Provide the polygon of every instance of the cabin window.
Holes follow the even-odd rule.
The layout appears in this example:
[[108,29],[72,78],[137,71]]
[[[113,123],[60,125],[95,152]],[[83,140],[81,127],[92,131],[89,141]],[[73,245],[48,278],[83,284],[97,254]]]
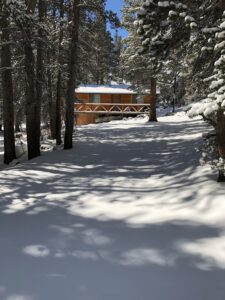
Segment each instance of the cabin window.
[[89,102],[92,103],[100,103],[100,94],[90,94],[89,97]]
[[135,94],[133,95],[132,96],[132,103],[135,104],[137,103],[137,95]]
[[142,104],[144,103],[144,95],[138,95],[137,99],[137,103]]
[[144,102],[144,95],[133,95],[132,98],[132,103],[137,104],[143,104]]

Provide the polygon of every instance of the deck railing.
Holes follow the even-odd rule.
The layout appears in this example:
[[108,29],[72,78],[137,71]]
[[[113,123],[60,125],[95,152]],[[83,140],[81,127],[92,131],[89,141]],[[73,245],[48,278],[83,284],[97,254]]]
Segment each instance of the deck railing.
[[134,115],[141,114],[146,114],[149,110],[149,104],[131,104],[111,103],[76,103],[75,106],[75,113],[77,114],[81,113],[90,114],[124,114],[129,115],[136,114]]

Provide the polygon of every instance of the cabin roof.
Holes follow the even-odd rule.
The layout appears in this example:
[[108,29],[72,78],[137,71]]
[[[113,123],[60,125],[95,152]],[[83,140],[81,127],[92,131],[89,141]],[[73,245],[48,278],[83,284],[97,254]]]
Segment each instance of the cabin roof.
[[137,92],[131,89],[129,85],[123,84],[104,85],[98,85],[92,84],[90,85],[81,85],[77,88],[75,90],[76,93],[86,94],[138,94]]

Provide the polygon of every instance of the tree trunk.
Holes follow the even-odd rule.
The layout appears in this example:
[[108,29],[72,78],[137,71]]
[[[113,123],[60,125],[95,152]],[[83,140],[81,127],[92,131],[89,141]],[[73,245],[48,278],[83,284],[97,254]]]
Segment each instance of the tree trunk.
[[[223,159],[225,162],[225,119],[224,110],[220,109],[219,109],[217,113],[217,120],[216,133],[217,139],[218,151],[219,157]],[[225,182],[225,175],[224,170],[219,170],[219,173],[217,181],[220,182]]]
[[31,39],[31,34],[29,28],[26,31],[26,39],[24,47],[25,59],[26,80],[27,81],[26,90],[26,129],[27,133],[28,153],[28,159],[34,158],[40,155],[40,130],[37,130],[38,124],[39,116],[37,116],[38,112],[37,97],[35,87],[35,77],[34,64],[35,64],[32,46]]
[[175,113],[176,98],[177,92],[177,79],[175,75],[174,79],[173,88],[173,113]]
[[[43,61],[44,57],[44,50],[42,38],[43,38],[43,31],[41,27],[38,31],[38,39],[39,37],[37,44],[37,67],[36,94],[36,105],[37,111],[36,120],[36,129],[37,135],[39,138],[39,143],[38,147],[40,148],[40,141],[41,131],[40,127],[41,119],[41,103],[43,95],[44,71],[44,65]],[[45,11],[45,5],[43,0],[39,0],[38,5],[39,22],[42,23],[44,19]]]
[[[51,53],[52,49],[50,48],[48,48],[47,53],[47,70],[48,90],[48,110],[50,125],[51,138],[54,139],[56,139],[56,103],[53,91],[53,79],[51,69]],[[55,19],[56,15],[56,7],[57,3],[54,1],[53,0],[52,7],[52,18]],[[47,9],[45,13],[46,14],[45,17],[47,17]],[[56,29],[55,25],[54,27],[54,31]]]
[[[37,100],[37,97],[35,85],[35,62],[32,45],[32,35],[31,30],[28,25],[24,31],[24,46],[25,60],[26,82],[26,128],[27,132],[28,154],[28,159],[34,158],[40,155],[40,130],[38,129],[40,125],[39,121],[40,119],[39,104],[39,100]],[[33,13],[36,5],[37,1],[33,0],[28,1],[27,13]]]
[[[56,143],[57,145],[61,145],[62,141],[61,136],[61,129],[62,125],[61,114],[61,72],[59,69],[58,73],[57,84],[56,96],[55,119],[55,129]],[[59,67],[60,69],[60,66]]]
[[157,122],[156,107],[157,94],[156,91],[156,79],[152,77],[151,78],[150,84],[151,86],[151,90],[150,103],[149,108],[150,106],[149,121],[150,122]]
[[61,136],[61,129],[62,125],[61,114],[61,92],[62,86],[61,69],[61,65],[62,57],[61,59],[62,51],[62,46],[61,46],[63,39],[63,26],[64,8],[64,0],[60,0],[60,29],[59,36],[58,63],[59,67],[57,79],[57,83],[56,100],[56,120],[55,118],[56,124],[55,128],[56,130],[56,144],[59,145],[62,143]]
[[74,0],[73,3],[73,21],[71,41],[70,49],[71,53],[70,55],[69,74],[66,103],[66,109],[65,130],[64,145],[64,149],[68,149],[72,148],[73,144],[73,138],[74,116],[74,97],[76,82],[76,74],[77,60],[78,38],[79,15],[79,0]]
[[14,107],[13,86],[12,81],[11,58],[11,51],[9,43],[10,41],[9,27],[9,23],[7,17],[3,13],[0,19],[0,27],[2,31],[2,37],[1,41],[3,45],[1,51],[1,66],[3,70],[2,75],[2,83],[3,105],[3,113],[4,135],[4,163],[9,164],[15,157],[16,159],[15,147],[14,124]]
[[52,77],[50,67],[51,62],[50,59],[50,54],[48,49],[47,56],[47,71],[48,89],[48,112],[50,124],[51,137],[52,139],[56,139],[56,129],[55,112],[56,108],[55,107],[55,102],[53,98],[52,81]]
[[21,118],[22,113],[21,111],[22,109],[20,108],[16,110],[15,115],[15,121],[14,119],[15,125],[15,130],[16,132],[20,132],[21,130],[21,124],[22,116]]
[[33,14],[34,13],[37,1],[38,0],[26,0],[27,9],[27,13],[29,14]]

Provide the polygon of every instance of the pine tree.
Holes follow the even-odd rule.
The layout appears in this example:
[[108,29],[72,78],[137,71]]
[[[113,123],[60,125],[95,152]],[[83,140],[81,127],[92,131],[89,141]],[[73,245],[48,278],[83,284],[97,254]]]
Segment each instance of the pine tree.
[[82,10],[80,16],[80,33],[78,58],[79,64],[78,77],[78,81],[84,83],[89,83],[102,84],[110,82],[111,73],[113,72],[114,52],[113,54],[114,48],[113,41],[110,33],[107,29],[106,23],[109,17],[105,10],[105,1],[99,0],[95,2],[95,9],[90,10],[88,7],[87,10]]
[[150,112],[149,121],[157,121],[156,112],[156,81],[155,76],[154,65],[151,57],[147,53],[143,53],[143,55],[138,55],[142,48],[142,40],[140,36],[137,32],[136,23],[135,21],[137,12],[141,9],[140,2],[136,0],[126,1],[123,10],[123,18],[122,23],[124,27],[128,33],[128,37],[124,41],[124,47],[121,53],[121,66],[125,79],[133,83],[139,90],[141,92],[145,91],[146,89],[150,89],[152,95],[150,105]]
[[218,31],[215,35],[215,42],[214,51],[216,55],[217,59],[215,62],[213,75],[205,79],[205,82],[211,83],[209,85],[210,92],[207,98],[200,103],[193,105],[193,106],[189,113],[190,116],[198,115],[202,115],[204,119],[210,123],[215,129],[215,135],[213,140],[211,135],[207,135],[210,139],[207,140],[207,147],[205,157],[211,153],[213,153],[213,158],[217,158],[212,161],[217,168],[219,172],[218,181],[225,181],[225,48],[224,50],[225,42],[225,12],[218,28]]
[[165,81],[166,74],[170,74],[178,82],[184,82],[184,77],[186,86],[186,96],[198,97],[205,92],[205,84],[203,84],[202,79],[212,72],[213,66],[213,57],[210,51],[211,47],[205,47],[215,32],[216,22],[219,17],[221,9],[214,3],[207,1],[201,1],[197,0],[193,1],[188,0],[180,1],[155,1],[143,1],[140,9],[137,14],[137,19],[136,23],[138,32],[141,37],[142,43],[142,48],[140,52],[142,55],[147,53],[153,59],[155,72],[161,81]]
[[116,82],[123,82],[124,76],[123,71],[120,64],[121,56],[123,49],[123,41],[121,36],[119,35],[118,30],[117,28],[115,34],[113,41],[112,48],[110,52],[111,54],[110,58],[110,62],[111,70],[110,70],[112,74],[111,75],[112,80]]

